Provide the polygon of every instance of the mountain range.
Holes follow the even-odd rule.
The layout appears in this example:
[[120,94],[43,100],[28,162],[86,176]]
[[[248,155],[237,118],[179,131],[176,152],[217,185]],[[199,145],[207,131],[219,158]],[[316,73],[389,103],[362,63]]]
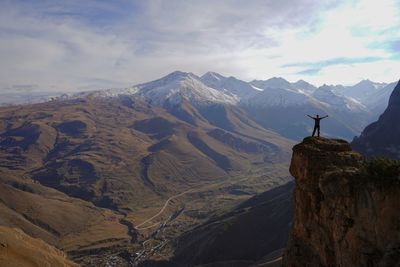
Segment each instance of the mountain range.
[[312,123],[305,115],[326,114],[331,117],[324,122],[322,130],[325,135],[340,137],[350,140],[361,132],[364,127],[375,120],[383,110],[396,83],[386,84],[365,80],[353,86],[329,85],[324,85],[318,88],[302,80],[291,83],[282,78],[273,78],[266,80],[256,80],[247,82],[231,77],[227,77],[214,72],[208,72],[200,77],[190,73],[177,71],[157,80],[124,89],[112,89],[86,93],[83,94],[99,97],[110,97],[120,95],[131,95],[138,96],[152,104],[163,107],[168,107],[169,112],[179,115],[182,120],[187,115],[181,104],[187,101],[197,107],[204,118],[210,118],[209,107],[214,105],[213,120],[218,112],[218,105],[234,106],[243,110],[250,118],[263,127],[274,131],[285,137],[298,140],[307,135],[310,131]]
[[[382,156],[393,159],[398,159],[399,130],[396,123],[399,116],[400,84],[399,82],[391,95],[387,109],[377,121],[366,127],[360,137],[355,139],[352,144],[353,148],[362,153],[363,157],[351,149],[350,144],[340,139],[315,138],[307,137],[299,144],[294,147],[290,170],[296,180],[296,189],[292,195],[294,185],[293,181],[251,198],[222,216],[212,218],[206,222],[186,232],[173,243],[176,255],[168,261],[154,261],[142,266],[282,266],[281,248],[285,247],[283,261],[284,266],[395,266],[399,263],[398,238],[398,230],[399,222],[397,218],[400,164],[386,159],[380,159],[375,162],[364,158]],[[378,205],[382,206],[378,209],[374,209]],[[366,249],[373,252],[365,253]],[[384,160],[390,164],[385,165]]]
[[[235,225],[255,222],[254,218],[269,212],[279,214],[280,221],[272,221],[271,216],[262,218],[272,226],[265,232],[248,231],[246,235],[263,240],[282,223],[288,225],[291,219],[290,206],[276,211],[277,203],[290,201],[290,185],[261,196],[256,195],[289,182],[288,164],[294,140],[309,134],[312,123],[305,114],[328,114],[330,118],[323,122],[323,134],[351,138],[376,117],[376,101],[383,101],[394,84],[376,86],[370,97],[361,100],[345,95],[344,87],[326,85],[318,88],[304,81],[291,83],[281,78],[248,82],[210,72],[200,77],[191,73],[176,71],[160,79],[126,88],[102,90],[60,96],[41,103],[0,107],[0,193],[1,225],[19,228],[31,237],[38,238],[67,253],[70,258],[85,266],[127,266],[144,264],[150,260],[171,259],[175,254],[177,262],[187,262],[188,251],[180,246],[179,242],[191,242],[193,246],[202,245],[195,256],[199,264],[226,259],[239,260],[225,247],[223,254],[204,259],[214,245],[229,240],[231,234],[240,232]],[[288,226],[272,242],[264,245],[272,253],[285,243]],[[255,264],[266,255],[249,252],[240,256]],[[198,237],[203,231],[210,234]]]
[[290,149],[294,142],[262,127],[247,116],[246,112],[231,103],[236,103],[237,99],[205,85],[191,74],[173,73],[167,78],[132,88],[87,93],[36,104],[0,108],[0,205],[1,211],[0,224],[9,227],[17,227],[30,236],[41,239],[65,252],[75,261],[85,266],[105,266],[117,256],[119,266],[128,266],[132,260],[139,262],[151,256],[147,250],[143,251],[145,257],[136,257],[145,242],[162,231],[162,239],[154,242],[167,242],[188,229],[217,215],[224,213],[242,201],[256,194],[287,182],[291,179],[286,168],[290,153]]
[[[322,130],[325,135],[340,137],[350,140],[357,135],[370,123],[376,120],[386,106],[395,83],[378,83],[368,80],[364,80],[352,86],[334,85],[325,85],[317,87],[303,80],[292,83],[282,78],[275,77],[267,80],[254,80],[250,82],[243,81],[231,76],[227,77],[214,72],[207,72],[201,77],[191,73],[176,71],[166,76],[154,81],[133,86],[129,88],[109,89],[48,97],[47,99],[69,99],[87,96],[96,97],[113,97],[121,95],[138,96],[154,106],[169,107],[169,112],[181,113],[180,118],[187,116],[186,111],[180,105],[186,100],[198,108],[213,105],[227,105],[239,107],[249,115],[252,119],[263,127],[270,129],[288,138],[299,140],[310,132],[312,123],[305,115],[327,114],[330,118],[324,122]],[[41,93],[39,98],[35,98],[31,92],[27,101],[43,101],[47,98]],[[10,99],[10,103],[23,103],[23,98],[16,101]],[[4,103],[8,103],[5,95]]]

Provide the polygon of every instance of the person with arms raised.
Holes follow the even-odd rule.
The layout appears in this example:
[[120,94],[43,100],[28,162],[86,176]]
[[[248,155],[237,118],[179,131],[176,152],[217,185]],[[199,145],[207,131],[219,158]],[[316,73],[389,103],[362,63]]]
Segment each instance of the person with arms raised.
[[314,120],[314,129],[312,134],[313,138],[317,130],[318,137],[320,137],[320,121],[323,119],[328,117],[328,115],[327,115],[323,117],[319,117],[318,113],[316,116],[317,117],[313,117],[309,115],[306,115]]

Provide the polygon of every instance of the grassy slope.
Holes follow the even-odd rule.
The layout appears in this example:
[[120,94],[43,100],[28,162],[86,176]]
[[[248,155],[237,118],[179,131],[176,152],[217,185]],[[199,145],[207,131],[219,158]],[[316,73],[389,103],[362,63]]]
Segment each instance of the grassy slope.
[[[243,187],[251,194],[262,189],[274,179],[263,181],[258,173],[265,169],[278,170],[288,158],[291,142],[262,128],[247,118],[243,112],[228,107],[225,119],[233,126],[230,131],[218,128],[206,121],[195,108],[185,103],[186,116],[194,116],[195,125],[183,121],[160,108],[152,107],[133,98],[129,101],[88,99],[79,99],[69,101],[0,108],[0,208],[5,216],[0,217],[0,224],[20,227],[34,237],[39,237],[68,251],[82,251],[103,247],[126,245],[132,237],[128,235],[128,227],[120,221],[122,216],[110,210],[97,208],[104,207],[126,214],[129,223],[138,224],[156,213],[167,198],[193,188],[206,188],[183,198],[193,211],[190,216],[184,216],[181,223],[187,227],[197,222],[197,209],[216,207],[213,203],[231,203],[226,208],[223,204],[221,209],[230,208],[232,204],[249,196],[236,194],[237,188],[225,189],[225,183],[240,181],[245,175],[248,180],[250,171],[258,178],[254,185]],[[243,144],[255,147],[254,151],[242,150]],[[210,135],[216,128],[220,135]],[[280,171],[276,171],[278,177],[284,177]]]
[[30,267],[41,266],[64,267],[77,267],[78,265],[68,260],[63,252],[39,239],[35,239],[27,235],[22,230],[0,226],[0,266],[17,267],[21,266]]

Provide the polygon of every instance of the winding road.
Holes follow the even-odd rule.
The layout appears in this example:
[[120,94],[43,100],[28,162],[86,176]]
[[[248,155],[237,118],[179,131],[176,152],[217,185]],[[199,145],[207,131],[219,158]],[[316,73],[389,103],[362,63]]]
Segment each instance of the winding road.
[[195,190],[196,189],[190,189],[188,190],[183,192],[176,195],[172,196],[165,201],[164,205],[157,214],[156,214],[150,218],[139,224],[134,227],[138,230],[144,230],[152,228],[158,225],[159,225],[160,222],[158,222],[146,227],[141,227],[144,225],[145,225],[162,214],[168,206],[171,201],[183,195]]
[[235,181],[234,179],[232,182],[232,178],[228,180],[216,182],[216,183],[212,182],[207,184],[200,185],[194,188],[192,188],[176,195],[172,196],[166,200],[163,206],[157,214],[135,226],[136,231],[137,230],[144,230],[153,228],[157,226],[161,223],[160,221],[148,226],[143,226],[145,225],[153,220],[162,214],[168,206],[171,201],[186,194],[197,191],[202,190],[210,186],[217,186],[221,187],[225,184],[229,184],[232,185],[245,181],[249,179],[248,177],[244,177]]

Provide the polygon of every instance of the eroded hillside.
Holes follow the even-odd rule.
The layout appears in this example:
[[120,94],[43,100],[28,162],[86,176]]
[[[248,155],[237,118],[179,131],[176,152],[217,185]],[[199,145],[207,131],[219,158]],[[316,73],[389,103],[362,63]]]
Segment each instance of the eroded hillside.
[[[165,222],[162,230],[166,239],[178,236],[184,229],[205,221],[212,215],[228,211],[238,203],[255,194],[286,182],[289,178],[285,168],[292,142],[259,126],[250,120],[242,110],[233,107],[210,105],[208,111],[204,105],[202,110],[185,101],[174,107],[156,107],[135,97],[123,95],[109,98],[90,96],[65,101],[59,100],[33,105],[9,107],[0,109],[0,139],[1,205],[5,215],[1,219],[1,224],[20,228],[33,237],[39,237],[69,253],[76,261],[88,263],[88,255],[102,255],[107,258],[118,252],[125,251],[127,256],[117,256],[129,262],[140,244],[159,231],[160,223]],[[223,112],[217,121],[209,121],[215,112]]]

